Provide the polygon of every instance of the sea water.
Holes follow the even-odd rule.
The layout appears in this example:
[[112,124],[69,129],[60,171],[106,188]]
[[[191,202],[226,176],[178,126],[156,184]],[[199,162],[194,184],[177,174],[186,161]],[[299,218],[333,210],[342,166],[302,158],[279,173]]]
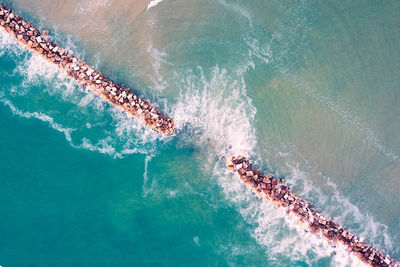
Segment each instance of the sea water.
[[3,1],[27,19],[49,30],[55,40],[119,83],[124,83],[176,120],[178,134],[169,138],[152,131],[66,78],[58,69],[38,56],[21,47],[5,33],[0,34],[0,172],[0,212],[3,221],[0,227],[0,266],[153,266],[358,266],[362,264],[339,248],[304,231],[271,204],[261,201],[225,168],[220,157],[241,154],[251,157],[259,169],[276,172],[300,195],[316,206],[318,210],[348,228],[363,239],[400,260],[400,183],[400,52],[400,5],[398,1],[268,1],[198,0],[130,1],[94,0],[38,1]]

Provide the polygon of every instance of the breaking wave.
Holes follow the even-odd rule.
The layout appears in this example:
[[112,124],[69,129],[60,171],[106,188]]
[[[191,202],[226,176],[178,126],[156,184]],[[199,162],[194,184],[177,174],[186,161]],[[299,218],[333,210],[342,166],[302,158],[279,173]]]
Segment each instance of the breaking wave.
[[178,103],[173,108],[174,111],[173,116],[176,122],[177,128],[184,131],[180,136],[185,142],[205,147],[204,152],[209,154],[208,159],[211,160],[217,156],[238,154],[247,155],[251,155],[256,143],[254,127],[252,125],[256,110],[246,92],[246,86],[243,77],[232,78],[228,75],[227,71],[216,66],[207,76],[200,67],[195,71],[186,71],[180,81],[181,87],[181,91]]
[[65,134],[66,139],[72,147],[107,154],[117,158],[125,157],[127,155],[137,153],[147,154],[156,151],[156,147],[168,141],[170,137],[166,137],[143,126],[142,122],[130,117],[123,111],[109,105],[89,91],[86,91],[73,80],[69,78],[55,66],[41,57],[20,46],[9,35],[2,32],[0,36],[1,57],[6,54],[18,63],[9,77],[16,81],[10,88],[1,88],[1,102],[10,109],[14,115],[30,119],[35,118],[47,123],[54,129]]
[[[279,264],[284,259],[305,262],[309,265],[316,265],[320,260],[329,261],[332,266],[368,266],[355,256],[348,253],[342,244],[333,245],[321,236],[317,236],[306,231],[297,222],[297,217],[290,216],[282,209],[277,209],[274,203],[257,199],[253,191],[245,186],[239,179],[223,169],[223,166],[215,166],[214,175],[221,187],[225,196],[230,200],[245,220],[251,225],[251,234],[257,242],[266,248],[266,257],[274,263]],[[389,250],[393,248],[386,226],[375,221],[371,215],[362,215],[357,207],[341,196],[334,184],[329,183],[333,192],[333,197],[329,197],[323,194],[319,188],[305,181],[309,175],[294,167],[292,176],[288,177],[293,185],[300,184],[304,186],[301,192],[296,192],[307,199],[314,198],[316,192],[319,198],[318,207],[324,207],[323,214],[330,214],[334,211],[343,211],[342,216],[331,216],[334,220],[342,224],[346,222],[352,222],[352,232],[357,233],[362,239],[371,241],[379,247],[385,246]]]
[[[142,126],[140,122],[127,116],[124,112],[109,106],[90,92],[86,92],[73,81],[68,78],[54,66],[35,54],[29,54],[12,39],[1,32],[0,41],[0,57],[5,53],[13,53],[13,57],[23,57],[23,63],[15,69],[14,74],[23,77],[21,83],[11,88],[1,89],[0,100],[14,115],[28,119],[33,118],[47,123],[50,127],[63,134],[72,147],[107,154],[117,158],[136,153],[146,154],[143,189],[144,194],[151,191],[151,182],[148,177],[148,165],[158,146],[171,139]],[[243,39],[249,48],[249,57],[247,63],[237,67],[235,78],[226,69],[215,66],[210,73],[201,69],[187,70],[175,75],[175,82],[180,93],[176,103],[171,105],[172,115],[176,122],[180,142],[192,144],[202,150],[207,156],[204,167],[217,158],[239,155],[256,158],[260,155],[254,155],[257,145],[257,139],[254,124],[256,109],[246,91],[244,73],[255,66],[253,59],[257,59],[266,64],[273,63],[281,69],[283,59],[288,53],[288,46],[284,46],[277,54],[274,49],[275,43],[263,44],[255,38],[247,37]],[[213,176],[222,189],[225,196],[237,209],[243,218],[253,226],[252,235],[257,242],[266,247],[268,257],[278,265],[278,258],[286,257],[295,260],[300,260],[312,264],[323,258],[329,258],[333,265],[342,266],[347,264],[358,266],[364,264],[353,257],[349,257],[343,247],[334,247],[324,240],[304,231],[292,218],[288,218],[285,212],[275,208],[273,204],[257,200],[252,191],[246,188],[240,180],[232,177],[221,164],[217,164],[213,170]],[[306,181],[308,174],[296,165],[288,164],[291,169],[290,184],[298,189],[297,193],[308,199],[317,199],[323,213],[331,215],[334,220],[342,224],[353,220],[353,231],[363,238],[389,249],[393,249],[386,226],[376,222],[371,215],[362,215],[356,206],[342,196],[334,183],[326,177],[326,184],[330,189],[330,197],[318,187]],[[162,65],[166,63],[166,52],[154,48],[150,42],[147,51],[153,58],[152,64],[155,75],[153,82],[158,90],[162,90],[168,85],[160,71]],[[355,120],[347,119],[366,134],[366,140],[374,144],[387,155],[396,158],[397,156],[380,144],[369,130]],[[56,105],[32,106],[32,111],[24,111],[26,102],[37,93],[45,100],[57,100]],[[252,28],[254,24],[248,11],[234,4],[229,4],[221,0],[221,4],[247,18]],[[308,89],[304,92],[329,104],[331,108],[346,118],[348,114]],[[80,7],[76,12],[87,12],[91,2]],[[162,0],[154,0],[149,3],[147,10],[159,4]],[[271,40],[280,40],[280,35],[276,32]],[[64,113],[58,112],[58,108],[71,111]],[[193,241],[199,245],[198,238]]]
[[[259,160],[259,155],[253,154],[258,142],[252,125],[256,111],[246,93],[245,81],[239,77],[234,83],[225,70],[216,67],[210,80],[205,79],[201,68],[198,80],[193,79],[193,73],[189,73],[189,78],[181,82],[188,90],[182,93],[174,115],[177,119],[179,127],[185,129],[185,124],[190,124],[191,137],[188,141],[199,144],[207,144],[213,152],[208,157],[213,159],[214,155],[250,155]],[[268,257],[277,264],[285,257],[291,260],[305,261],[311,265],[323,259],[328,260],[335,266],[365,266],[363,262],[348,253],[343,245],[333,246],[322,237],[307,232],[296,223],[295,218],[289,218],[284,211],[276,209],[274,204],[256,199],[255,194],[244,186],[242,182],[224,170],[223,164],[216,164],[213,173],[225,196],[237,209],[245,220],[254,226],[251,231],[256,241],[266,247]],[[320,185],[314,185],[308,180],[309,174],[296,165],[290,165],[289,185],[295,188],[295,192],[314,203],[325,214],[342,225],[351,225],[351,231],[379,248],[393,251],[393,243],[389,235],[387,226],[379,222],[371,215],[362,213],[359,209],[340,193],[337,187],[328,177],[324,177],[325,183],[323,192]],[[301,5],[286,12],[289,20],[278,26],[270,41],[263,43],[254,37],[251,28],[248,35],[243,36],[244,43],[248,46],[248,62],[238,67],[235,73],[240,77],[249,70],[257,68],[254,62],[255,58],[264,64],[269,64],[283,75],[286,62],[291,56],[290,47],[310,30],[307,20],[304,16],[305,5]],[[397,156],[381,145],[368,129],[352,119],[351,124],[366,135],[365,139],[391,158],[396,160]],[[251,15],[234,8],[249,20],[252,28]],[[343,115],[343,110],[334,105],[329,105],[333,110]],[[286,23],[297,25],[295,27],[287,27]],[[223,94],[227,92],[234,92],[231,96]],[[282,31],[287,39],[283,40]],[[225,1],[218,1],[226,6]],[[204,90],[193,90],[200,87]]]
[[163,1],[165,0],[151,0],[146,9],[146,11],[150,9],[151,8],[155,7],[156,6]]
[[[254,239],[266,248],[267,256],[273,262],[278,264],[281,259],[286,257],[291,260],[305,261],[309,264],[315,263],[322,259],[328,259],[333,265],[340,266],[347,264],[354,266],[365,265],[355,257],[349,256],[344,247],[338,247],[332,246],[321,237],[316,237],[312,234],[304,231],[296,222],[294,218],[288,218],[285,212],[277,209],[273,204],[262,201],[258,201],[252,191],[246,188],[240,180],[232,177],[225,169],[223,163],[211,164],[218,157],[236,155],[248,155],[257,158],[254,152],[257,144],[257,140],[253,124],[256,110],[246,92],[246,86],[243,78],[239,76],[234,78],[228,75],[227,71],[216,66],[211,73],[205,74],[201,68],[196,71],[185,72],[180,82],[182,88],[178,103],[173,108],[177,126],[180,131],[178,135],[180,140],[187,144],[193,144],[201,149],[203,154],[206,153],[207,157],[203,163],[205,168],[211,165],[216,167],[212,170],[214,179],[221,188],[225,196],[236,208],[244,219],[253,226],[251,230]],[[338,195],[334,206],[340,205],[351,213],[356,215],[360,223],[365,219],[353,204]],[[386,243],[390,244],[385,226],[376,223],[370,218],[370,225],[365,232],[366,233],[372,229],[378,229],[378,233],[372,237],[378,239],[384,233]],[[293,172],[292,183],[296,184],[304,182],[306,174],[299,175]],[[302,193],[302,197],[312,191],[320,189],[313,187]],[[335,194],[339,194],[335,188]],[[321,192],[320,197],[324,197]]]

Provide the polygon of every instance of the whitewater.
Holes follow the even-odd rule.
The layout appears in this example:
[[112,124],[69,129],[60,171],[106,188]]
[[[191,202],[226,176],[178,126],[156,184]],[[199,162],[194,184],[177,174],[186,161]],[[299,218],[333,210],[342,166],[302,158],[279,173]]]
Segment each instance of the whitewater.
[[[352,265],[357,267],[362,263],[354,258],[348,257],[343,248],[333,247],[321,238],[313,237],[270,203],[260,201],[243,185],[222,167],[222,163],[214,159],[239,154],[253,158],[258,166],[275,171],[286,178],[287,183],[300,195],[316,205],[319,209],[339,223],[348,225],[357,235],[392,254],[397,255],[398,240],[397,233],[390,232],[387,223],[382,223],[374,211],[367,211],[364,206],[358,207],[360,202],[345,191],[341,182],[322,171],[323,167],[312,158],[308,158],[302,146],[292,140],[279,140],[276,132],[268,132],[268,128],[263,128],[262,118],[270,116],[260,105],[256,98],[264,98],[252,89],[254,82],[249,76],[249,72],[263,72],[270,66],[289,84],[294,84],[294,91],[322,104],[335,115],[334,120],[343,119],[345,127],[350,133],[347,138],[355,138],[365,145],[366,150],[376,150],[377,155],[371,153],[370,157],[382,157],[380,164],[387,165],[398,161],[396,147],[380,139],[383,135],[369,126],[351,112],[345,104],[336,104],[334,100],[322,97],[299,79],[282,65],[290,49],[276,51],[274,42],[280,38],[278,33],[274,33],[272,41],[259,39],[257,25],[260,21],[254,22],[256,15],[250,15],[254,7],[244,9],[238,4],[228,4],[224,1],[218,1],[218,6],[235,14],[241,12],[244,23],[254,31],[240,35],[241,54],[234,64],[200,63],[181,67],[179,61],[175,62],[173,51],[162,45],[153,37],[144,50],[153,61],[147,66],[152,69],[147,95],[155,91],[154,100],[162,105],[163,110],[175,118],[178,131],[176,138],[165,137],[145,128],[139,123],[85,91],[41,58],[17,46],[14,40],[1,33],[1,57],[10,57],[19,63],[6,75],[19,80],[9,86],[1,88],[0,101],[12,116],[38,120],[60,133],[73,149],[92,151],[110,156],[111,160],[126,160],[133,155],[140,154],[144,155],[142,179],[143,199],[148,198],[160,191],[161,182],[157,179],[158,171],[151,168],[158,157],[164,154],[163,150],[189,148],[195,160],[199,163],[202,177],[206,177],[217,186],[227,206],[232,207],[248,226],[243,226],[255,242],[263,248],[263,252],[269,263],[275,265],[303,262],[307,265],[322,265],[327,262],[336,266]],[[191,187],[188,181],[177,188],[167,189],[169,198],[179,198],[186,191],[212,198]],[[236,257],[244,255],[250,248],[231,247],[220,247],[216,253],[221,256],[227,250]],[[159,1],[151,1],[147,8],[149,12],[162,12],[159,8],[169,5],[157,5]],[[191,239],[197,247],[202,247],[204,238],[198,233]],[[46,102],[29,103],[38,93]],[[85,49],[76,45],[73,49],[75,54],[84,54]],[[234,258],[223,256],[228,263],[235,264]],[[287,84],[279,83],[283,90],[288,90]],[[308,6],[301,6],[301,12],[306,12]],[[279,32],[284,31],[286,26],[284,21]],[[289,40],[287,47],[294,45],[294,41]],[[273,104],[269,104],[271,111],[275,112]],[[146,76],[140,76],[140,80],[146,81]],[[292,8],[298,12],[297,6]]]

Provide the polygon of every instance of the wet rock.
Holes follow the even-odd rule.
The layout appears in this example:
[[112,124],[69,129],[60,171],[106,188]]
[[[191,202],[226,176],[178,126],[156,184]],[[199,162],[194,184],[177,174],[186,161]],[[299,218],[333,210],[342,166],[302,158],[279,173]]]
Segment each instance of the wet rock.
[[[299,220],[310,227],[311,232],[316,233],[321,232],[326,238],[332,242],[337,242],[339,241],[348,246],[349,249],[359,254],[363,261],[378,266],[400,266],[394,261],[390,257],[384,258],[383,254],[372,248],[366,244],[361,242],[355,237],[328,218],[324,217],[320,213],[316,212],[314,207],[294,194],[290,192],[289,188],[285,185],[277,185],[277,179],[270,175],[268,176],[261,173],[257,170],[253,168],[246,158],[242,157],[237,158],[233,157],[231,167],[235,166],[236,170],[239,170],[241,180],[253,188],[256,193],[263,192],[267,200],[271,200],[275,202],[277,206],[286,207],[288,213],[294,213],[299,219]],[[237,164],[242,164],[239,169],[237,169]],[[283,178],[280,182],[284,182]]]
[[91,76],[94,71],[95,70],[89,69],[86,71],[86,75],[89,76]]
[[86,76],[84,73],[80,73],[78,76],[79,79],[83,80]]

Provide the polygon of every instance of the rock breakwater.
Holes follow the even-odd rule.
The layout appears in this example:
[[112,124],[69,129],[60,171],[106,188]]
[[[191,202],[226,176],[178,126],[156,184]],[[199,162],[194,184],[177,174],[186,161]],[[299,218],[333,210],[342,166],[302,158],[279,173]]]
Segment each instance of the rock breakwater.
[[129,114],[136,118],[142,118],[145,124],[157,131],[169,135],[175,132],[174,120],[163,114],[147,101],[138,97],[128,88],[119,85],[109,79],[81,60],[74,56],[71,52],[52,42],[46,30],[42,31],[35,27],[29,22],[23,20],[21,16],[15,14],[13,10],[7,9],[4,5],[0,4],[0,28],[11,34],[17,39],[19,44],[27,47],[31,50],[41,55],[47,60],[66,72],[67,76],[74,79],[82,86],[103,98],[109,103],[124,110]]
[[[47,30],[42,31],[35,27],[29,22],[23,20],[21,16],[16,15],[13,10],[8,9],[0,3],[0,28],[14,36],[20,44],[39,54],[62,70],[66,72],[67,76],[74,79],[85,88],[92,91],[114,106],[121,108],[134,117],[143,119],[145,124],[157,131],[166,134],[173,134],[175,130],[174,121],[159,111],[147,101],[138,97],[130,89],[115,83],[75,56],[69,51],[51,41]],[[348,247],[349,251],[358,255],[361,260],[373,266],[393,266],[400,267],[399,263],[375,248],[361,241],[347,230],[321,214],[310,204],[291,192],[291,190],[272,174],[266,175],[257,170],[252,166],[246,157],[233,157],[227,161],[227,167],[233,172],[238,174],[240,178],[245,184],[253,189],[258,196],[274,202],[279,206],[297,217],[299,222],[311,232],[322,235],[331,242],[339,242]]]
[[277,207],[286,209],[287,213],[294,214],[300,224],[311,232],[317,234],[321,234],[332,243],[340,242],[345,245],[350,253],[354,253],[364,262],[373,266],[400,267],[400,264],[387,255],[376,249],[370,245],[360,241],[356,236],[352,234],[346,229],[340,226],[328,218],[317,212],[313,206],[303,199],[291,192],[290,188],[282,183],[284,182],[278,179],[272,174],[264,174],[253,167],[248,159],[241,156],[230,158],[226,163],[227,168],[239,175],[240,179],[256,193],[259,198],[263,197],[267,200],[276,203]]

